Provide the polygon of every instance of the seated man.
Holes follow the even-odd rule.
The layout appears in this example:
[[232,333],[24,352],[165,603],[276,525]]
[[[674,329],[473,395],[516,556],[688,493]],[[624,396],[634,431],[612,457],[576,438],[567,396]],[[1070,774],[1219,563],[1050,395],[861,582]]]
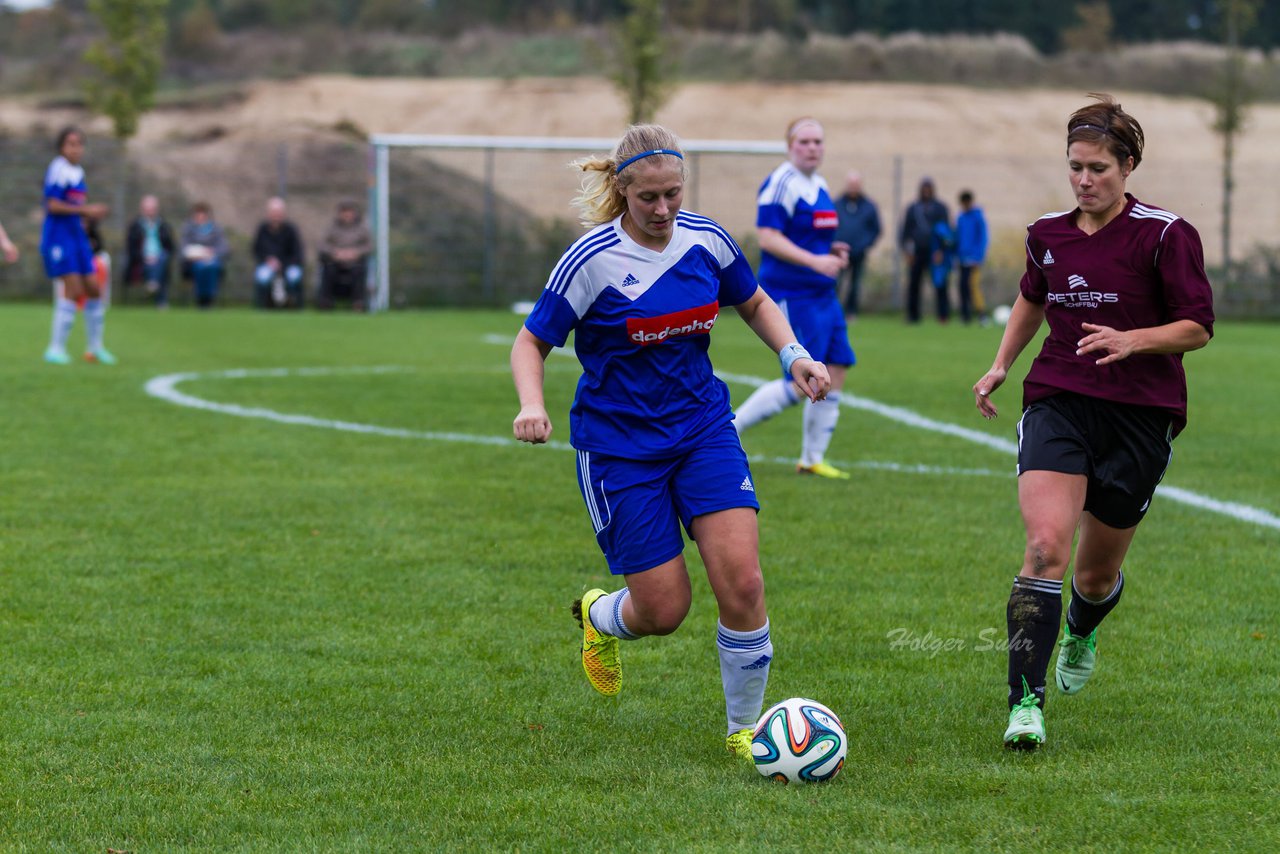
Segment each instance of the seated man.
[[338,206],[335,219],[320,245],[321,280],[317,300],[318,309],[332,309],[335,300],[349,300],[354,311],[363,310],[366,291],[367,259],[372,249],[372,236],[362,221],[362,213],[358,204],[352,201],[341,201]]
[[286,204],[281,197],[273,197],[267,201],[266,218],[258,227],[253,244],[255,263],[255,305],[262,308],[275,307],[290,307],[301,308],[303,304],[303,245],[297,229],[286,217]]
[[166,221],[160,216],[158,198],[153,195],[144,195],[140,201],[138,217],[131,223],[127,232],[124,281],[126,285],[141,283],[145,285],[147,293],[154,296],[156,306],[163,309],[168,307],[168,291],[171,261],[175,247],[172,231]]

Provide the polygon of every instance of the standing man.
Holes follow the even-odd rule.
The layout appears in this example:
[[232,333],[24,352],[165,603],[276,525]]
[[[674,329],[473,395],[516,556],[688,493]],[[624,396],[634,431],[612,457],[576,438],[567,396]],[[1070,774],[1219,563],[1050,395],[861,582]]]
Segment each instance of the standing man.
[[279,197],[272,197],[267,203],[265,220],[258,227],[253,246],[255,261],[255,302],[258,307],[289,306],[301,308],[303,304],[303,245],[296,226],[287,219],[286,201]]
[[861,173],[855,170],[847,173],[845,192],[835,203],[839,222],[834,240],[848,244],[848,266],[844,277],[848,283],[843,302],[845,315],[854,318],[859,312],[860,285],[866,254],[878,239],[881,233],[881,223],[877,207],[874,202],[863,194]]
[[[899,244],[905,257],[904,262],[909,270],[906,313],[907,322],[914,324],[920,321],[920,292],[923,279],[931,270],[932,266],[943,262],[942,252],[933,250],[935,227],[940,223],[945,224],[949,222],[949,213],[945,204],[936,198],[934,182],[931,178],[925,177],[920,180],[917,200],[910,205],[905,212],[900,231]],[[934,289],[939,319],[944,321],[946,316],[945,291],[940,292]]]
[[958,198],[961,210],[956,220],[956,256],[960,271],[959,283],[960,310],[963,323],[968,324],[975,312],[983,325],[987,324],[985,301],[981,290],[980,277],[989,241],[987,224],[982,208],[974,204],[974,194],[966,189],[961,192]]
[[159,215],[159,201],[155,195],[146,195],[140,200],[138,217],[131,224],[126,235],[125,284],[143,282],[148,294],[154,295],[156,308],[168,308],[168,291],[171,261],[175,246],[172,232],[169,226]]

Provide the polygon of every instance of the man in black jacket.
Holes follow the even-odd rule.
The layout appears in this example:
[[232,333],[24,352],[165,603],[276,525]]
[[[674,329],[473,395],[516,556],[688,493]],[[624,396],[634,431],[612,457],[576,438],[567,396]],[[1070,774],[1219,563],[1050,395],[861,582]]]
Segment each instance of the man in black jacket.
[[255,263],[255,305],[262,308],[277,307],[290,307],[301,308],[303,304],[303,245],[296,226],[287,219],[286,201],[279,197],[273,197],[267,201],[266,218],[258,227],[253,244]]
[[159,215],[159,202],[155,195],[146,195],[140,200],[139,215],[129,226],[126,237],[126,254],[124,268],[124,285],[143,284],[148,294],[154,296],[156,308],[167,308],[170,271],[175,245],[170,225]]
[[[942,252],[933,249],[935,227],[940,223],[947,224],[949,220],[949,213],[945,205],[936,198],[934,184],[931,178],[925,176],[920,182],[917,200],[907,208],[901,226],[899,242],[909,269],[907,293],[906,320],[910,323],[918,323],[920,319],[920,295],[921,283],[933,264],[942,262]],[[937,294],[939,319],[946,322],[946,294],[944,290]]]

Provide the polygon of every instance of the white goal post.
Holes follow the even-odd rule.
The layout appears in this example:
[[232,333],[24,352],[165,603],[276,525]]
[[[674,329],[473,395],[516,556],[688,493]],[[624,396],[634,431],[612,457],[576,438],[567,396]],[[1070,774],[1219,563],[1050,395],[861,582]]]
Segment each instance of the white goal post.
[[[502,151],[549,152],[573,152],[581,155],[611,152],[617,140],[602,138],[479,136],[473,135],[374,134],[370,138],[369,224],[374,236],[375,256],[369,270],[371,296],[369,307],[371,311],[384,311],[390,307],[391,285],[390,174],[390,150],[399,148],[470,150],[482,154],[483,165],[477,178],[483,186],[482,211],[486,237],[491,234],[499,201],[495,188],[495,158]],[[704,140],[682,140],[683,149],[689,157],[692,177],[687,192],[690,208],[698,209],[698,159],[700,155],[785,155],[786,147],[782,141]],[[755,188],[767,173],[766,169],[751,176],[752,183],[741,190],[745,201],[753,199]],[[492,280],[489,257],[487,253],[482,260],[481,278],[487,290]]]

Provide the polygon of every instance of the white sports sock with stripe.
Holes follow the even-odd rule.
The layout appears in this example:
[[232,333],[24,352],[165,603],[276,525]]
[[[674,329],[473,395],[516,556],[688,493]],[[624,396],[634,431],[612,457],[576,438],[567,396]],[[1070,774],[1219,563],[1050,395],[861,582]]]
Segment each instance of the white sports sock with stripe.
[[625,587],[600,597],[593,602],[589,614],[591,622],[598,632],[627,640],[632,640],[638,638],[627,629],[622,617],[622,606],[630,595],[629,589]]
[[51,332],[50,349],[61,351],[65,350],[67,340],[74,325],[76,314],[76,305],[73,301],[58,297],[55,303]]
[[105,306],[101,298],[87,300],[84,307],[87,344],[87,352],[95,352],[102,347],[105,318]]
[[832,390],[824,400],[806,404],[804,408],[801,464],[808,466],[821,462],[824,458],[840,415],[840,393]]
[[791,387],[791,383],[780,378],[762,385],[753,392],[743,404],[735,409],[735,419],[733,423],[739,433],[752,426],[776,415],[798,401]]
[[728,629],[718,622],[717,627],[717,642],[725,701],[728,728],[727,735],[754,727],[763,709],[763,704],[773,652],[768,620],[757,630],[741,632]]

